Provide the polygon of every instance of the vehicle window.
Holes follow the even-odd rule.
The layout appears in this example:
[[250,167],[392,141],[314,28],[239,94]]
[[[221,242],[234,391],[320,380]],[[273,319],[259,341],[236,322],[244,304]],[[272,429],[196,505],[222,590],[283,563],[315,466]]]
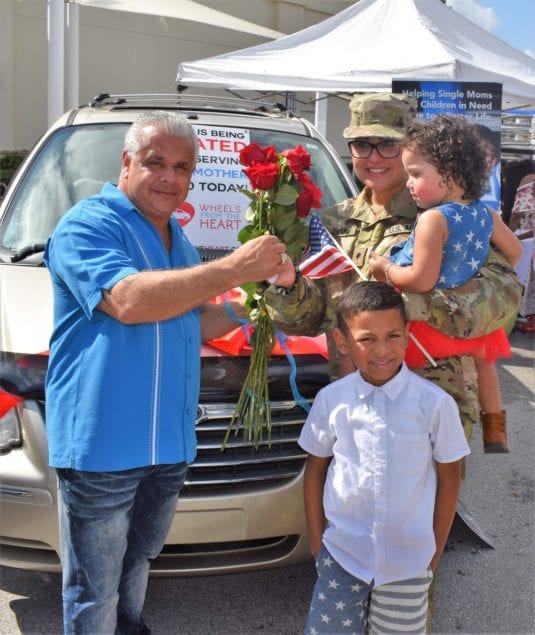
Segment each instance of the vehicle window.
[[[124,136],[129,124],[115,123],[75,126],[60,129],[52,135],[34,158],[31,165],[18,185],[0,226],[0,248],[16,251],[32,245],[45,243],[63,214],[79,200],[98,192],[106,181],[116,183],[119,175]],[[255,141],[264,146],[273,144],[278,151],[302,145],[311,155],[312,165],[310,176],[323,192],[323,206],[329,206],[349,196],[348,186],[332,158],[320,143],[311,138],[274,131],[250,129],[247,133],[249,143]],[[184,230],[199,247],[211,249],[229,249],[237,244],[237,228],[229,225],[223,228],[215,224],[210,244],[203,244],[198,235],[193,233],[193,224]],[[218,204],[223,208],[227,202],[224,188],[214,194]],[[240,186],[246,186],[247,182],[239,164],[231,166],[240,176]],[[192,184],[191,200],[195,203],[194,190],[200,191],[203,184],[194,182],[199,179],[195,175]],[[243,217],[246,208],[245,197],[239,194],[245,200],[238,213]],[[205,236],[211,233],[204,228],[197,228]],[[220,210],[217,214],[221,217],[227,210]],[[212,223],[216,212],[211,211]],[[222,238],[224,233],[228,235],[225,242]]]
[[17,250],[32,244],[45,243],[63,214],[79,200],[99,191],[105,181],[116,181],[121,165],[121,150],[127,125],[116,124],[70,127],[61,129],[52,136],[34,159],[23,179],[18,185],[17,192],[4,218],[0,232],[0,244],[6,249]]

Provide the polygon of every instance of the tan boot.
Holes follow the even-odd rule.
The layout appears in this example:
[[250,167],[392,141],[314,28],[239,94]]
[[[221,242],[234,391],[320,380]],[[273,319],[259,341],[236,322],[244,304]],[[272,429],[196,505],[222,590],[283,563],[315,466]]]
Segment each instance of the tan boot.
[[484,453],[510,453],[508,442],[506,428],[506,413],[503,409],[500,413],[481,413],[480,417],[483,429]]

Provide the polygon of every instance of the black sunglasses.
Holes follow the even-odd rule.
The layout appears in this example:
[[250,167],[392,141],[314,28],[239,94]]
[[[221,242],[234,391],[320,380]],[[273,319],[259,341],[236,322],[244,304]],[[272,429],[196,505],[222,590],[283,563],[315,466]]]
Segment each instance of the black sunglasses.
[[397,158],[399,155],[401,150],[401,146],[399,141],[392,139],[383,140],[377,143],[373,143],[360,139],[354,139],[348,142],[348,145],[352,156],[356,158],[365,159],[370,157],[373,149],[376,150],[380,157],[387,159]]

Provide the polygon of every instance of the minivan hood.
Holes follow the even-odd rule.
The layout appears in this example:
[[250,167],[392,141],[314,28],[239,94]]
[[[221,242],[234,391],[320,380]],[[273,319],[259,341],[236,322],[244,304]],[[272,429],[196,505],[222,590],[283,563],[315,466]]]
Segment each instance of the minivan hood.
[[22,354],[33,354],[46,352],[49,347],[49,340],[52,332],[53,318],[53,295],[50,277],[46,268],[26,265],[0,264],[0,351],[12,352]]
[[[53,322],[53,295],[49,271],[44,267],[0,263],[0,352],[16,354],[17,359],[22,355],[40,355],[48,351]],[[241,350],[232,356],[215,347],[204,344],[201,353],[202,359],[201,401],[216,401],[235,402],[245,378],[249,364],[249,351]],[[290,347],[294,351],[299,389],[305,398],[312,399],[319,389],[329,381],[326,353],[319,338],[304,338],[293,338]],[[278,353],[270,358],[269,371],[270,391],[280,399],[293,399],[288,380],[290,369],[286,355]],[[41,374],[44,382],[44,367]]]

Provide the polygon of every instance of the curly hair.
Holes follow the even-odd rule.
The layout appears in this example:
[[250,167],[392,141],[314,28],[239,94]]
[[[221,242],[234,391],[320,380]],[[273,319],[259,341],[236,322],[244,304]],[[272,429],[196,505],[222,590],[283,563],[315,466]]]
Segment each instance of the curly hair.
[[443,180],[443,184],[453,181],[459,185],[464,191],[464,199],[476,200],[480,198],[484,190],[488,176],[488,169],[484,142],[476,127],[462,116],[439,115],[427,123],[416,123],[409,126],[406,130],[402,148],[420,153],[436,168]]

